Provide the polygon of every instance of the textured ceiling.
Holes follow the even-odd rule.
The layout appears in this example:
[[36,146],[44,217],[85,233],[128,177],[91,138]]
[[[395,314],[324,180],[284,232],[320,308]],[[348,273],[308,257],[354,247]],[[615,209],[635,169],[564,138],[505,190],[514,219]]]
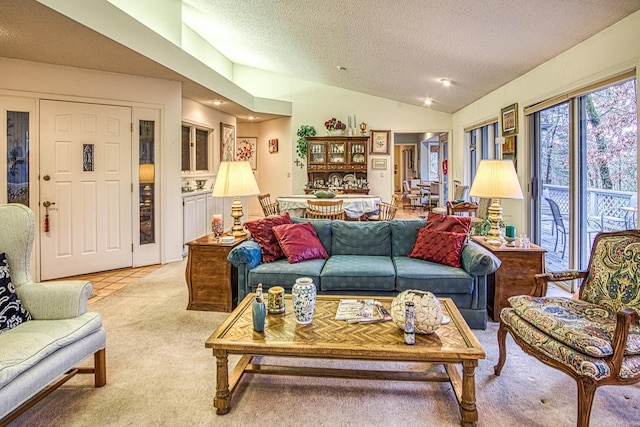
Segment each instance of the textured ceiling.
[[[600,31],[640,8],[640,0],[532,0],[403,0],[397,1],[375,0],[242,0],[183,0],[183,21],[232,61],[236,63],[416,105],[423,105],[425,98],[434,99],[433,109],[453,113]],[[453,85],[447,89],[439,83],[442,78],[450,79]],[[337,65],[346,67],[346,71],[337,71]]]
[[[456,111],[596,33],[640,8],[640,0],[482,0],[403,0],[399,1],[369,0],[336,1],[321,0],[183,0],[183,20],[233,62],[420,106],[427,97],[436,101],[431,108],[446,112]],[[32,0],[0,0],[0,56],[98,70],[182,81],[184,96],[200,101],[216,98],[215,88],[207,88]],[[228,101],[219,109],[244,121],[252,111]],[[452,79],[452,86],[444,89],[439,83],[440,78]],[[346,66],[346,71],[337,71],[336,65]],[[274,116],[260,115],[258,122]]]

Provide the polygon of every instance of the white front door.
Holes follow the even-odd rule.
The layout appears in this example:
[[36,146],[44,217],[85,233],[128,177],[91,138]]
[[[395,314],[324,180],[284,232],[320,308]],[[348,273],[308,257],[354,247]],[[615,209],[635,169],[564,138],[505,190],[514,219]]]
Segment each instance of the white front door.
[[[42,222],[40,226],[41,260],[41,280],[45,280],[105,270],[132,266],[131,179],[132,110],[127,107],[43,100],[40,105],[40,205]],[[48,212],[49,230],[45,230],[46,201],[51,203]]]

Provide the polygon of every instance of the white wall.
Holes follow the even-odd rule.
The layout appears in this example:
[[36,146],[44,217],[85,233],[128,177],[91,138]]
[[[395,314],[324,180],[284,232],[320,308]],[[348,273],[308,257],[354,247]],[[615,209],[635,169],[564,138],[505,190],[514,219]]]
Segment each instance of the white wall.
[[518,176],[525,196],[525,201],[501,200],[504,210],[505,221],[515,224],[518,230],[528,230],[528,196],[530,196],[529,182],[530,172],[528,168],[530,143],[527,138],[523,108],[560,94],[633,68],[640,69],[640,12],[636,12],[560,55],[457,112],[453,114],[453,144],[455,148],[451,154],[449,166],[454,178],[463,181],[464,157],[466,149],[464,145],[464,127],[499,115],[500,109],[517,102],[519,106],[519,133],[517,143]]
[[[161,256],[164,263],[182,258],[182,227],[175,227],[176,221],[181,224],[182,213],[180,179],[181,159],[181,86],[178,82],[136,77],[32,62],[0,58],[0,67],[3,77],[0,81],[0,94],[19,96],[36,100],[41,98],[71,101],[105,103],[128,106],[160,109],[162,113],[161,139],[156,161],[159,162],[161,227],[162,240]],[[31,148],[37,152],[40,142],[38,135],[31,135]],[[34,189],[39,188],[32,173],[30,186]],[[6,174],[0,177],[0,185],[6,186]]]
[[[318,83],[298,79],[266,72],[247,67],[234,66],[234,82],[244,89],[256,96],[290,101],[293,105],[290,133],[286,139],[291,141],[289,147],[281,145],[280,150],[287,150],[291,156],[289,164],[282,164],[287,172],[291,172],[292,179],[287,193],[301,194],[307,181],[306,167],[301,169],[293,165],[296,158],[295,147],[296,131],[303,124],[314,126],[319,135],[325,135],[324,122],[333,116],[346,122],[348,116],[356,115],[358,123],[363,122],[367,123],[367,130],[391,130],[391,136],[395,132],[404,132],[447,131],[451,129],[451,114],[439,112],[423,107],[419,107]],[[368,175],[370,194],[380,195],[385,200],[390,200],[393,189],[393,149],[389,156],[369,156]],[[387,158],[388,169],[384,171],[371,171],[371,158]]]

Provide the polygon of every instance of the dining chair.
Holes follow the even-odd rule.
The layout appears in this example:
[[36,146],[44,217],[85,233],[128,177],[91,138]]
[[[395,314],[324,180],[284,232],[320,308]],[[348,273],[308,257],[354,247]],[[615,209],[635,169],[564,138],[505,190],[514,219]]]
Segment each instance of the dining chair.
[[560,235],[562,235],[562,258],[564,258],[566,246],[566,237],[567,232],[565,227],[563,218],[561,213],[559,207],[555,201],[549,198],[545,198],[549,205],[551,210],[553,221],[553,229],[556,233],[556,238],[554,248],[554,252],[556,252]]
[[457,203],[448,200],[446,207],[447,207],[447,214],[450,215],[462,214],[466,213],[469,216],[476,216],[479,207],[476,203],[466,201]]
[[409,206],[413,209],[415,209],[417,204],[420,200],[421,195],[419,189],[415,188],[416,189],[411,188],[407,180],[403,180],[403,185],[404,197],[409,201],[409,205],[403,205],[403,208]]
[[269,193],[268,193],[258,195],[258,199],[262,208],[265,217],[272,215],[279,215],[278,202],[271,202]]
[[392,201],[391,203],[398,208],[399,207],[402,205],[402,196],[394,193],[393,195],[392,193]]
[[378,210],[378,213],[368,216],[366,220],[373,221],[390,221],[394,219],[398,208],[397,199],[393,194],[391,203],[383,202],[379,202],[377,206]]
[[345,219],[345,213],[343,207],[343,200],[317,200],[309,199],[307,201],[306,218],[321,219],[340,220]]
[[455,187],[454,196],[453,200],[465,200],[466,198],[469,187],[465,185],[456,184]]
[[431,182],[430,184],[428,197],[427,198],[427,204],[428,208],[433,208],[438,206],[439,200],[439,194],[440,187],[439,182]]

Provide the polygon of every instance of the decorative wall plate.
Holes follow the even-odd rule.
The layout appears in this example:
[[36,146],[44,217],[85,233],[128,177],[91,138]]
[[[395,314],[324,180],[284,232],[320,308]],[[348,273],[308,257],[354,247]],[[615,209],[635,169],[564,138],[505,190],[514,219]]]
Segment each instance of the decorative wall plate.
[[338,185],[342,183],[343,179],[340,173],[333,173],[328,176],[327,183],[329,185]]
[[355,175],[351,174],[346,174],[346,176],[345,174],[342,180],[344,184],[355,184],[356,182],[356,180]]

